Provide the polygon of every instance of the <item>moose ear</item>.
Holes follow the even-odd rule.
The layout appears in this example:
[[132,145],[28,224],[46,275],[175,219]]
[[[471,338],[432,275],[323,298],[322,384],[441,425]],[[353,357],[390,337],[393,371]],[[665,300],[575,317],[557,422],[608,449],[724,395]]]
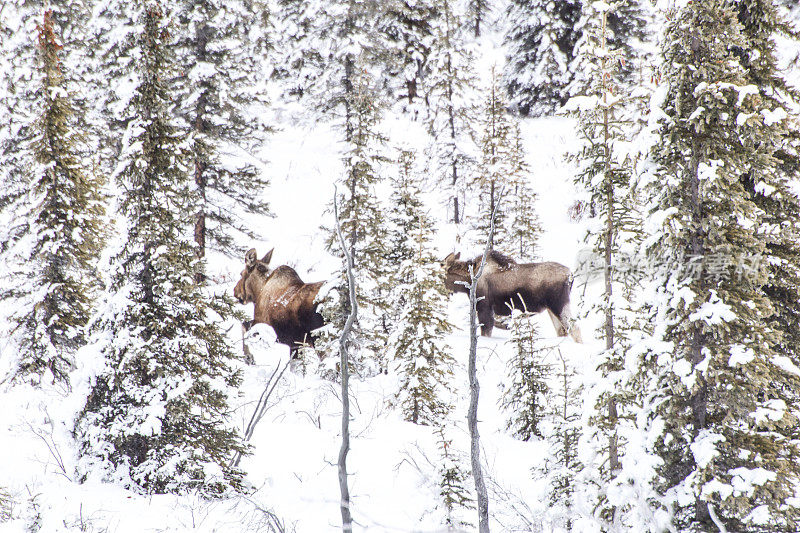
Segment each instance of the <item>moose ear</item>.
[[456,255],[455,253],[454,260],[459,260],[461,255],[459,251]]
[[255,248],[251,248],[245,255],[245,264],[248,268],[252,268],[256,262],[257,258],[257,253]]
[[265,256],[260,261],[266,265],[269,265],[273,252],[274,252],[274,248],[265,254]]
[[454,260],[454,256],[455,254],[451,252],[451,253],[446,256],[443,261],[444,264],[448,264],[452,262]]

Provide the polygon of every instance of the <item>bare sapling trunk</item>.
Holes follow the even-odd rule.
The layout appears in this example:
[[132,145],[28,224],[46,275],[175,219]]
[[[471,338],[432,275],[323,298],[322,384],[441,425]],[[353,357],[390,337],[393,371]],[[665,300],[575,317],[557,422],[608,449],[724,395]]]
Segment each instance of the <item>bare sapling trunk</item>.
[[468,422],[471,444],[471,466],[476,489],[479,526],[479,533],[489,533],[488,508],[488,498],[487,491],[480,462],[480,443],[477,422],[478,401],[480,388],[476,369],[478,329],[477,310],[477,285],[484,269],[487,257],[490,251],[495,225],[495,217],[497,209],[496,204],[492,213],[487,243],[477,273],[472,272],[472,264],[470,268],[471,281],[469,287],[470,311],[470,346],[468,372],[470,391],[470,402],[468,414]]
[[[249,442],[253,435],[256,427],[263,417],[268,408],[269,400],[291,361],[290,357],[283,366],[279,364],[275,367],[271,375],[267,381],[260,397],[245,430],[244,438],[244,442]],[[234,456],[231,462],[231,466],[238,467],[243,454],[237,451]]]
[[341,498],[340,505],[342,520],[342,528],[345,533],[353,530],[352,519],[350,509],[350,497],[348,483],[346,462],[350,445],[349,422],[350,415],[349,400],[349,366],[347,341],[357,316],[357,307],[355,281],[353,273],[353,261],[342,233],[337,204],[336,196],[334,196],[334,209],[337,233],[346,261],[346,273],[350,305],[350,313],[347,319],[339,340],[340,352],[342,410],[342,441],[338,459],[338,474]]

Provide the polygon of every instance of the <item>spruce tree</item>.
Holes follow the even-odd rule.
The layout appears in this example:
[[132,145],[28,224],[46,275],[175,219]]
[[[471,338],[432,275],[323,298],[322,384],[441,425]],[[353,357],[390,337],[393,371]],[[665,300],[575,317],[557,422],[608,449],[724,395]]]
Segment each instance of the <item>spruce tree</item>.
[[563,0],[555,2],[548,0],[510,0],[506,15],[508,29],[505,38],[508,51],[507,62],[503,75],[504,85],[510,98],[510,104],[519,114],[538,116],[551,113],[560,107],[567,99],[567,88],[572,78],[569,68],[574,58],[574,48],[579,36],[576,30],[581,11],[581,0]]
[[525,159],[525,154],[519,122],[512,119],[509,143],[509,191],[507,225],[507,238],[505,246],[516,258],[518,262],[531,261],[537,256],[536,250],[538,237],[542,233],[536,209],[537,196],[529,183],[530,175],[529,167]]
[[374,0],[359,1],[353,0],[338,0],[332,1],[280,0],[274,18],[276,39],[274,56],[276,68],[273,76],[279,80],[286,92],[302,100],[306,104],[332,116],[344,118],[349,138],[352,119],[350,107],[357,76],[357,68],[366,69],[370,76],[374,76],[373,67],[379,66],[385,57],[386,45],[378,25],[384,4]]
[[451,0],[439,0],[436,6],[440,16],[429,58],[431,69],[428,99],[430,110],[428,129],[433,141],[432,148],[437,178],[447,190],[448,198],[447,220],[457,224],[461,223],[464,215],[465,191],[469,176],[473,173],[476,160],[475,129],[473,125],[478,115],[478,107],[473,95],[477,86],[477,80],[474,69],[475,50],[467,36],[466,17],[460,10],[460,4]]
[[544,518],[548,530],[571,530],[574,519],[579,516],[576,493],[580,488],[576,481],[577,474],[583,469],[578,456],[578,443],[581,437],[581,424],[579,395],[581,391],[576,382],[576,374],[559,350],[554,372],[556,378],[553,389],[553,397],[546,414],[547,430],[543,431],[547,436],[549,452],[543,466],[543,471],[533,473],[545,480],[548,486],[549,506]]
[[401,0],[395,3],[388,3],[380,24],[380,29],[385,35],[384,64],[391,82],[390,89],[396,99],[402,101],[402,109],[410,113],[413,118],[420,116],[425,107],[428,90],[427,86],[430,69],[429,58],[434,41],[434,28],[439,24],[436,2],[432,0]]
[[407,302],[407,292],[399,287],[405,287],[412,282],[411,276],[412,270],[399,268],[405,263],[414,261],[417,251],[415,244],[409,237],[409,232],[419,224],[418,218],[422,213],[423,206],[422,201],[414,192],[420,193],[420,188],[417,182],[420,178],[418,172],[415,152],[409,149],[399,149],[396,163],[397,175],[392,178],[392,195],[390,199],[390,205],[388,239],[387,264],[396,266],[389,275],[393,289],[391,296],[391,322],[397,325],[399,316]]
[[440,482],[440,495],[445,512],[445,525],[449,531],[457,531],[471,525],[460,517],[460,511],[474,508],[473,499],[466,485],[470,476],[468,472],[464,471],[462,455],[454,448],[452,439],[448,438],[448,433],[445,425],[438,425],[435,430],[438,446],[441,456],[441,464],[439,468]]
[[533,437],[541,437],[542,433],[539,424],[545,415],[546,401],[549,390],[547,379],[551,372],[550,366],[540,362],[540,351],[536,346],[538,332],[530,314],[514,310],[510,324],[514,352],[507,365],[509,382],[501,399],[501,405],[511,416],[506,426],[514,436],[524,441],[528,441]]
[[392,277],[394,302],[400,309],[396,329],[391,335],[389,347],[401,377],[401,384],[395,400],[402,410],[405,419],[416,424],[431,425],[440,424],[450,409],[451,380],[454,361],[444,338],[453,329],[446,316],[446,291],[443,284],[438,260],[431,250],[432,224],[424,209],[421,199],[421,190],[418,177],[410,172],[409,153],[400,158],[406,167],[399,174],[394,195],[393,224],[395,249],[409,256],[398,257],[397,270]]
[[[357,279],[359,316],[351,337],[354,344],[375,353],[375,360],[382,351],[388,330],[385,314],[388,310],[388,271],[385,258],[387,231],[381,205],[376,196],[376,187],[381,180],[381,169],[388,159],[385,153],[385,138],[378,128],[382,107],[376,88],[372,84],[372,78],[363,70],[359,70],[347,105],[351,119],[350,127],[345,124],[346,151],[344,155],[344,174],[340,181],[338,202],[341,229],[354,264],[354,274]],[[338,332],[349,312],[349,301],[343,262],[335,283],[339,310],[327,311]],[[328,239],[328,249],[344,260],[344,255],[340,250],[334,227]],[[358,350],[351,350],[356,370],[360,370]]]
[[800,198],[790,185],[800,170],[800,127],[789,118],[800,99],[800,92],[787,83],[778,65],[774,38],[780,36],[800,43],[800,34],[790,26],[774,3],[761,0],[742,0],[732,5],[743,28],[745,45],[738,56],[745,70],[748,81],[758,87],[765,129],[758,141],[764,145],[760,151],[762,157],[751,161],[751,168],[742,175],[743,184],[755,203],[764,213],[764,222],[771,230],[767,232],[765,255],[768,279],[763,289],[774,309],[769,323],[781,336],[773,346],[775,353],[786,355],[796,364],[800,364],[800,259]]
[[[514,248],[509,233],[508,215],[509,207],[505,203],[512,189],[511,179],[520,173],[522,154],[514,155],[515,147],[520,145],[512,141],[513,128],[511,118],[507,113],[504,99],[493,69],[490,85],[487,92],[483,113],[482,130],[480,145],[481,152],[473,182],[473,186],[477,189],[479,206],[473,219],[475,227],[479,230],[478,242],[489,242],[490,249],[498,248],[503,251]],[[494,232],[489,231],[493,213],[494,215]],[[525,183],[522,175],[515,180],[519,183]],[[501,208],[495,208],[502,203]]]
[[618,476],[622,476],[626,431],[620,430],[621,421],[633,416],[635,408],[624,363],[631,349],[630,332],[637,327],[634,292],[638,286],[635,272],[626,272],[626,261],[638,254],[641,244],[641,225],[631,144],[636,134],[641,105],[633,86],[626,82],[627,76],[623,66],[635,62],[628,47],[614,45],[611,21],[625,14],[618,11],[631,4],[623,0],[591,4],[585,8],[581,39],[577,47],[577,61],[586,80],[583,91],[571,99],[566,106],[578,120],[581,143],[580,151],[570,157],[578,163],[576,183],[588,195],[590,219],[584,240],[594,259],[593,263],[601,267],[604,294],[591,308],[605,319],[597,334],[605,343],[605,351],[593,358],[602,377],[589,390],[594,412],[588,417],[589,425],[583,435],[587,446],[597,450],[597,464],[587,464],[584,479],[595,491],[596,516],[610,524],[629,524],[624,512],[631,503],[619,497],[624,492],[612,490]]
[[757,87],[751,85],[735,53],[747,46],[742,27],[727,1],[691,2],[680,8],[667,24],[663,48],[666,91],[661,110],[662,126],[651,156],[656,168],[648,178],[652,195],[650,218],[654,226],[647,253],[656,267],[657,291],[651,298],[651,318],[659,325],[657,339],[667,341],[642,360],[643,397],[658,415],[652,421],[661,436],[654,449],[664,459],[657,486],[675,510],[675,526],[685,532],[724,527],[732,531],[796,531],[798,511],[784,502],[795,495],[798,477],[794,434],[798,410],[792,390],[798,388],[798,376],[772,348],[780,337],[769,322],[774,309],[762,290],[769,279],[767,266],[756,258],[765,252],[765,241],[771,227],[741,181],[754,163],[770,158],[769,104],[765,106]]
[[24,2],[12,9],[0,9],[0,35],[3,45],[0,49],[0,90],[4,96],[0,103],[0,186],[0,213],[4,216],[0,225],[0,253],[6,255],[11,244],[27,230],[26,226],[12,223],[15,217],[12,206],[28,191],[28,180],[25,170],[29,165],[27,146],[32,143],[36,135],[36,122],[32,118],[37,112],[33,104],[37,101],[36,94],[39,89],[35,34],[38,22],[34,2]]
[[597,58],[587,55],[585,51],[597,45],[598,12],[606,13],[604,36],[607,49],[615,51],[613,58],[607,58],[606,63],[613,61],[614,65],[608,64],[606,68],[613,68],[618,83],[634,86],[642,81],[635,75],[641,68],[644,60],[642,43],[647,39],[645,29],[651,17],[644,2],[637,0],[616,0],[602,4],[595,2],[584,0],[579,19],[576,25],[576,31],[579,36],[574,46],[572,63],[570,67],[572,74],[569,89],[569,96],[586,95],[591,85],[595,83],[594,76],[597,66],[592,64]]
[[487,18],[491,15],[490,4],[489,0],[468,0],[468,7],[474,37],[480,37]]
[[183,69],[181,83],[180,113],[185,123],[184,127],[192,133],[192,155],[195,185],[200,199],[196,207],[194,236],[199,257],[205,256],[207,246],[232,255],[245,251],[235,245],[237,234],[254,240],[257,236],[243,215],[247,213],[266,215],[270,211],[264,198],[267,184],[261,164],[250,154],[263,143],[270,128],[259,118],[264,116],[267,103],[263,95],[266,78],[262,64],[267,54],[268,9],[260,2],[201,0],[182,0],[177,47]]
[[9,219],[3,246],[8,269],[1,295],[13,310],[11,316],[18,353],[17,373],[39,382],[47,372],[52,379],[67,382],[75,351],[85,343],[85,327],[92,311],[93,299],[99,286],[96,263],[104,241],[102,179],[94,173],[86,144],[79,133],[82,124],[67,89],[67,74],[60,58],[62,49],[55,31],[52,11],[46,11],[38,26],[37,60],[40,82],[34,97],[36,120],[24,129],[30,136],[17,146],[16,155],[6,170],[10,179],[4,210]]
[[129,52],[140,59],[128,65],[135,90],[124,112],[128,122],[116,177],[120,191],[118,210],[128,223],[120,247],[112,261],[112,280],[107,300],[97,321],[96,345],[107,363],[96,378],[76,428],[82,454],[79,470],[83,476],[100,475],[138,492],[147,494],[196,490],[211,496],[242,488],[242,473],[228,465],[233,453],[245,451],[239,435],[227,425],[229,388],[238,384],[240,378],[231,365],[233,355],[195,277],[202,267],[189,240],[193,224],[191,208],[197,199],[191,189],[190,147],[172,120],[174,80],[167,19],[159,5],[149,2],[135,6],[140,12],[134,22],[139,32]]

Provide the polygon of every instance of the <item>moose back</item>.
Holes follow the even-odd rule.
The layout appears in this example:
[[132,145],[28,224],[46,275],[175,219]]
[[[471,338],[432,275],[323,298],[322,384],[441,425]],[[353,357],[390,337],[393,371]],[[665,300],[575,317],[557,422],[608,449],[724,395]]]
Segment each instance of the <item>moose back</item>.
[[[582,342],[580,332],[572,317],[570,306],[570,293],[572,285],[572,274],[566,266],[553,262],[517,264],[513,259],[492,250],[487,256],[486,265],[476,287],[478,297],[477,308],[478,318],[482,325],[481,334],[490,337],[495,323],[494,315],[509,316],[513,309],[535,313],[547,309],[559,336],[571,335],[576,342]],[[482,256],[466,261],[459,260],[460,254],[450,253],[444,261],[446,287],[452,292],[468,292],[467,285],[470,281],[471,272],[477,273]]]
[[323,326],[323,318],[317,311],[316,297],[324,282],[304,283],[295,270],[287,265],[282,265],[270,270],[269,265],[274,249],[269,251],[260,261],[254,248],[245,253],[245,267],[234,289],[234,295],[241,304],[254,303],[253,319],[249,326],[255,323],[264,323],[270,325],[276,333],[278,342],[290,346],[290,354],[294,357],[300,346],[307,344],[313,346],[314,338],[311,332]]

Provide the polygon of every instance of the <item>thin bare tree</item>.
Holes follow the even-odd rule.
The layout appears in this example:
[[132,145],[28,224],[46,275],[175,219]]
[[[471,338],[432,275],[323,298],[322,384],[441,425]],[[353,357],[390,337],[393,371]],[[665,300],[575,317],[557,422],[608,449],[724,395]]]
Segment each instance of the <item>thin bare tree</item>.
[[491,250],[491,245],[495,228],[495,217],[499,203],[495,205],[491,218],[487,242],[477,273],[472,272],[472,265],[470,265],[470,283],[469,288],[470,310],[470,347],[468,369],[468,373],[470,389],[470,403],[468,413],[468,425],[471,443],[471,466],[476,489],[479,526],[479,533],[489,533],[488,510],[488,498],[487,491],[480,462],[480,444],[477,423],[477,412],[480,387],[476,369],[478,328],[479,324],[477,318],[477,283],[483,272],[488,254]]
[[343,408],[342,415],[342,442],[338,459],[338,473],[341,497],[340,507],[342,518],[342,528],[344,532],[352,531],[352,518],[350,510],[350,497],[347,476],[347,470],[346,461],[350,445],[349,420],[350,416],[349,397],[349,376],[347,340],[357,316],[358,307],[356,297],[356,287],[353,272],[353,260],[342,233],[336,196],[334,196],[334,209],[337,233],[346,261],[346,273],[348,285],[350,305],[350,313],[347,319],[339,340],[340,348],[340,356],[342,399]]

